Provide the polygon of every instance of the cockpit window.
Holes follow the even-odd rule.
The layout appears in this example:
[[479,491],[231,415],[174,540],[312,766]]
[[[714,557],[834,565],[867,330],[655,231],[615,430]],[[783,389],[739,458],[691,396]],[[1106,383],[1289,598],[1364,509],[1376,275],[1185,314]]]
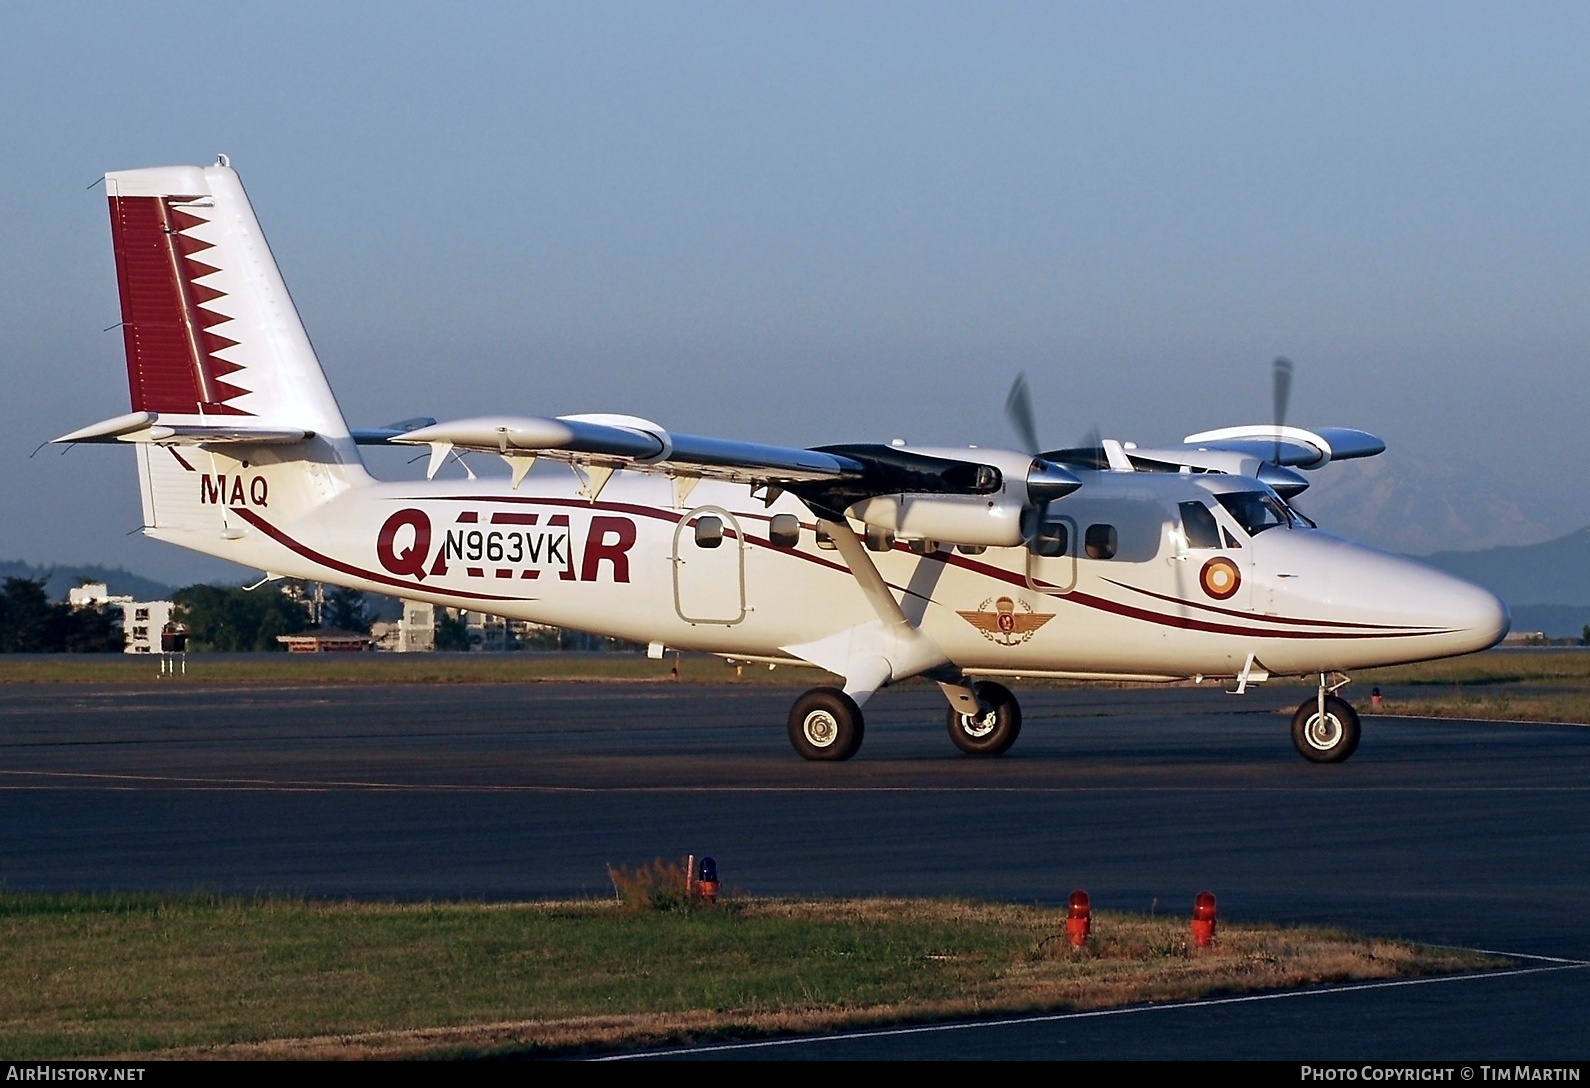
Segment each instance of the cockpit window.
[[1180,502],[1179,507],[1187,547],[1195,549],[1216,549],[1221,548],[1220,529],[1212,513],[1202,502]]
[[1250,536],[1278,526],[1289,528],[1294,524],[1287,508],[1273,496],[1264,492],[1239,492],[1215,495],[1218,501],[1244,529]]

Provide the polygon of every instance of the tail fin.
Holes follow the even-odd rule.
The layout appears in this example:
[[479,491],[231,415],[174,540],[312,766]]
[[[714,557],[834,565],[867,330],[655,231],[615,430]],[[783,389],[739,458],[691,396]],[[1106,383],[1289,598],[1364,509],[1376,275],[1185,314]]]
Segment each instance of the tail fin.
[[180,166],[112,172],[106,178],[133,412],[56,440],[136,442],[146,534],[251,565],[249,534],[236,517],[238,506],[258,506],[277,521],[289,521],[370,480],[238,178],[223,155],[211,167]]
[[211,167],[170,167],[113,172],[106,175],[133,411],[157,412],[165,423],[169,417],[250,417],[249,425],[304,428],[333,440],[349,436],[347,428],[237,176],[223,156]]

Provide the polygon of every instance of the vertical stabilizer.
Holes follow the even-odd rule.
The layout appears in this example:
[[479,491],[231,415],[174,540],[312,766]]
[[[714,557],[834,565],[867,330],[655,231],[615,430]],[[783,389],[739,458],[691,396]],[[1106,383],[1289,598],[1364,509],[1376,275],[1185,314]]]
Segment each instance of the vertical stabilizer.
[[171,167],[111,172],[106,177],[121,304],[132,409],[171,417],[247,417],[250,424],[310,429],[333,441],[348,438],[346,426],[237,175],[223,157],[210,167]]
[[[277,523],[288,523],[370,480],[240,182],[223,156],[211,167],[180,166],[112,172],[106,175],[132,411],[97,438],[136,443],[146,534],[254,566],[255,542],[235,511],[242,506],[264,511]],[[214,441],[182,435],[222,434]]]

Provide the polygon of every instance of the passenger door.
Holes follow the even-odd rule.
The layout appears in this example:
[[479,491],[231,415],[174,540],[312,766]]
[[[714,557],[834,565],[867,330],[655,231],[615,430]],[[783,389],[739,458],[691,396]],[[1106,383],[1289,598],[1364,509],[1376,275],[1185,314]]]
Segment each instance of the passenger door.
[[692,510],[680,519],[673,537],[672,559],[676,613],[685,621],[694,624],[731,625],[741,622],[746,617],[744,535],[736,518],[728,510],[715,506],[704,506]]

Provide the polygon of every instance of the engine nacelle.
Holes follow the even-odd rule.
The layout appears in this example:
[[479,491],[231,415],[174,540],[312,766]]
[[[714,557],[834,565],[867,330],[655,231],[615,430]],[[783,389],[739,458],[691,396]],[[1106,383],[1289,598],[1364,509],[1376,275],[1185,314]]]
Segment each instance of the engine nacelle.
[[992,495],[890,495],[873,497],[852,505],[846,512],[852,517],[907,539],[921,539],[983,547],[1012,547],[1023,543],[1022,512],[1026,504],[1023,496],[1001,493]]

